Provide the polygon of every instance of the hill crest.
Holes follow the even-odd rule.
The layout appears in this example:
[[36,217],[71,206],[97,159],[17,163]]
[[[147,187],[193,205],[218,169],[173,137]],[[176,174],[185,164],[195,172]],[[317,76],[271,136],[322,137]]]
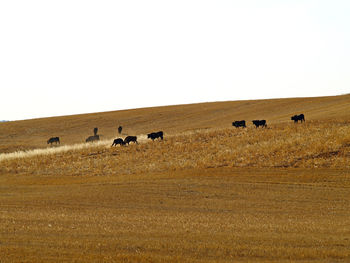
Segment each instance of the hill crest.
[[289,123],[291,115],[304,113],[307,122],[328,119],[346,121],[350,121],[350,95],[336,96],[300,98],[273,99],[214,102],[154,107],[84,114],[17,121],[0,123],[0,153],[9,152],[47,147],[46,140],[51,137],[59,136],[63,144],[72,144],[84,142],[87,137],[93,134],[93,128],[98,126],[100,134],[106,139],[118,137],[117,129],[119,125],[123,126],[123,135],[144,134],[162,129],[166,134],[176,134],[182,132],[205,129],[230,127],[232,122],[236,120],[246,120],[250,127],[252,119],[266,119],[268,124]]

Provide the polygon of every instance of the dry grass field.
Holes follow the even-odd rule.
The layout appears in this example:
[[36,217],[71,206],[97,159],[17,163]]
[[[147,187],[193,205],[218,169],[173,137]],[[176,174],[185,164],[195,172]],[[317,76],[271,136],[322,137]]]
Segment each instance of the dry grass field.
[[[331,120],[350,121],[350,95],[328,97],[308,98],[275,99],[271,100],[240,101],[220,102],[170,106],[88,114],[58,117],[0,123],[0,153],[10,152],[47,147],[46,141],[51,137],[59,136],[63,145],[70,145],[84,142],[87,137],[93,134],[93,128],[98,127],[103,139],[111,139],[117,137],[117,129],[119,125],[123,125],[123,137],[127,134],[132,135],[146,134],[155,131],[162,130],[167,134],[176,134],[184,132],[198,131],[211,128],[231,128],[231,122],[235,120],[243,120],[266,119],[268,124],[285,123],[290,123],[290,117],[295,114],[305,113],[307,121],[313,120],[318,121]],[[252,126],[251,121],[247,125]]]
[[[141,109],[0,123],[0,218],[0,262],[350,262],[350,95],[330,97],[207,103]],[[111,147],[112,139],[117,137],[117,128],[120,124],[124,127],[122,136],[138,135],[139,144]],[[102,137],[101,142],[89,144],[83,143],[92,132],[97,126]],[[146,133],[163,130],[165,134],[164,140],[148,141]],[[46,139],[59,135],[63,144],[56,147],[47,147]],[[290,120],[290,116],[304,112],[307,122],[295,124]],[[267,119],[268,128],[255,128],[249,120]],[[247,119],[247,129],[231,127],[233,120]]]

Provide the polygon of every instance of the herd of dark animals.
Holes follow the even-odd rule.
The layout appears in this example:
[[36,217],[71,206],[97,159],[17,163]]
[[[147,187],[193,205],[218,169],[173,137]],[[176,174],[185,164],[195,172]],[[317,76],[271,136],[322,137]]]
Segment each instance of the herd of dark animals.
[[[113,144],[110,146],[116,146],[118,145],[123,146],[127,144],[129,145],[131,141],[132,142],[136,144],[138,144],[137,140],[137,136],[128,136],[123,140],[122,138],[118,138],[114,139]],[[154,132],[147,134],[147,138],[152,140],[153,142],[156,138],[157,139],[163,140],[163,131],[157,131],[159,132]],[[94,135],[88,137],[85,141],[88,142],[92,142],[97,141],[100,139],[100,135],[97,134],[98,130],[98,128],[94,128],[93,133],[94,131]],[[305,118],[304,114],[299,114],[301,115],[295,115],[291,117],[291,121],[292,119],[295,123],[302,122],[300,123],[305,122]],[[261,126],[262,128],[267,127],[267,123],[266,120],[253,120],[252,122],[255,126],[257,128]],[[240,121],[236,121],[232,122],[232,126],[236,127],[237,128],[241,127],[246,128],[246,123],[245,119]],[[47,144],[51,144],[51,147],[53,143],[60,144],[60,140],[59,137],[51,137],[47,142]],[[118,134],[121,134],[122,130],[122,126],[118,126]]]
[[[137,136],[127,136],[124,140],[121,138],[114,139],[113,144],[110,146],[115,146],[120,145],[122,146],[128,144],[128,146],[130,142],[134,142],[134,143],[138,144],[137,140]],[[147,138],[152,139],[152,141],[153,141],[158,138],[161,138],[159,139],[163,140],[163,131],[158,131],[160,132],[155,132],[148,134],[147,133]]]
[[[252,122],[255,126],[257,129],[259,126],[263,127],[267,127],[266,120],[253,120]],[[236,121],[232,122],[232,126],[236,127],[237,128],[241,127],[245,128],[246,127],[246,123],[245,120],[240,120],[242,121]]]
[[[136,144],[138,144],[137,140],[137,136],[127,136],[124,140],[121,138],[114,139],[112,146],[120,145],[123,146],[127,144],[129,145],[132,142]],[[159,137],[162,141],[163,139],[163,131],[159,131],[157,132],[153,132],[149,134],[147,134],[147,137],[151,139],[153,141]],[[94,135],[90,136],[84,141],[89,142],[99,141],[100,139],[100,135],[96,134],[98,133],[98,128],[94,128]],[[51,144],[51,147],[53,143],[60,144],[60,142],[59,137],[51,137],[47,142],[47,144]],[[122,130],[122,126],[118,126],[118,133],[121,134]]]
[[[266,120],[253,120],[252,122],[255,126],[257,128],[261,126],[262,128],[267,127],[267,123]],[[295,122],[293,123],[298,123],[298,121],[303,122],[305,122],[305,118],[304,114],[299,114],[301,115],[295,115],[291,117],[291,121],[292,120]],[[244,120],[240,120],[242,121],[236,121],[232,122],[232,126],[236,127],[237,128],[241,127],[245,128],[246,126],[246,121]]]

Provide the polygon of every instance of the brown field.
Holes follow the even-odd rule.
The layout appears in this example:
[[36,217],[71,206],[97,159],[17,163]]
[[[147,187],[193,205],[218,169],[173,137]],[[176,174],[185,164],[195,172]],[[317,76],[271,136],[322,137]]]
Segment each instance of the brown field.
[[[0,218],[0,262],[350,262],[350,95],[329,97],[207,103],[151,108],[0,123]],[[124,127],[122,136],[137,135],[140,143],[127,146],[110,147],[120,124]],[[81,143],[92,133],[94,127],[98,127],[103,140],[93,144]],[[164,141],[148,141],[145,134],[163,129],[165,136]],[[250,124],[252,119],[266,119],[269,127],[256,129]],[[46,139],[58,135],[63,143],[57,147],[47,147]],[[290,115],[305,113],[306,123],[291,123]],[[248,120],[246,129],[231,127],[232,120]]]

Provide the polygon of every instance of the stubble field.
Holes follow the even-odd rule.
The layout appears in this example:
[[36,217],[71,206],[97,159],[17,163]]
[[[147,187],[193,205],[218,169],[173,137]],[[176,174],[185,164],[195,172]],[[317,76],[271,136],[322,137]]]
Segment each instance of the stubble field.
[[[202,104],[143,109],[114,113],[117,120],[111,124],[110,113],[42,119],[0,124],[0,141],[2,152],[0,159],[0,262],[253,262],[350,262],[350,117],[344,110],[350,108],[350,96],[337,97]],[[136,145],[109,147],[116,136],[115,128],[119,123],[125,126],[122,136],[138,135],[140,143]],[[249,124],[246,129],[230,127],[231,121],[243,119],[262,119],[262,115],[267,115],[268,127],[256,129]],[[97,144],[81,144],[81,140],[96,126],[104,133],[104,141]],[[62,138],[62,146],[44,149],[46,139],[57,134]],[[164,129],[165,137],[163,141],[148,141],[145,133]],[[307,123],[295,124],[290,122],[290,115],[300,112],[306,115]],[[28,151],[12,153],[21,150]]]

